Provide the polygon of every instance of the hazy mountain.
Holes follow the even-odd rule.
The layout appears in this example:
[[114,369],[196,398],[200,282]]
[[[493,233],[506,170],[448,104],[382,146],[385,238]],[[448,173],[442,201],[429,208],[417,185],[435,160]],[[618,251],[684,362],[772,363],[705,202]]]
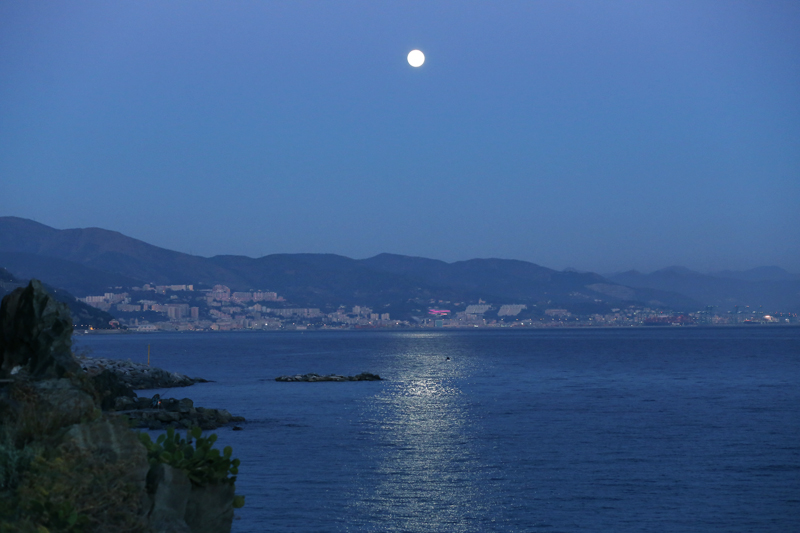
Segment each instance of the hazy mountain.
[[0,252],[11,252],[33,254],[40,256],[56,258],[108,273],[118,274],[144,282],[152,282],[162,284],[175,284],[205,282],[240,283],[244,280],[229,279],[230,273],[213,265],[204,258],[160,248],[117,232],[96,228],[58,230],[33,221],[16,217],[0,217]]
[[647,288],[680,293],[705,304],[717,307],[719,311],[733,310],[737,306],[741,308],[748,306],[753,309],[761,307],[765,312],[788,311],[800,311],[800,279],[776,267],[765,267],[738,273],[726,271],[727,275],[715,274],[703,274],[677,265],[647,274],[635,271],[630,271],[606,276],[611,280],[634,288]]
[[262,289],[276,291],[294,304],[320,306],[363,304],[380,307],[388,303],[396,307],[409,301],[426,302],[430,300],[457,302],[474,302],[480,298],[496,303],[514,302],[566,306],[576,309],[603,311],[603,305],[619,305],[623,302],[639,302],[692,309],[699,304],[683,296],[650,289],[630,289],[592,273],[560,272],[523,261],[492,259],[477,259],[449,264],[438,260],[385,254],[361,261],[331,254],[277,254],[255,259],[242,256],[197,257],[159,248],[115,232],[97,228],[59,230],[25,219],[3,216],[0,220],[0,262],[14,272],[51,279],[79,294],[102,293],[107,286],[128,286],[150,282],[160,284],[223,283],[235,290]]
[[693,309],[699,304],[681,295],[654,290],[635,290],[610,281],[598,274],[572,271],[557,271],[524,261],[497,259],[475,259],[450,263],[430,259],[389,254],[381,254],[359,262],[373,269],[404,276],[431,285],[481,292],[485,294],[517,301],[531,301],[538,302],[557,301],[574,305],[591,302],[598,298],[609,302],[640,302],[654,305]]
[[763,266],[743,271],[737,271],[725,270],[711,273],[710,275],[717,277],[736,279],[740,280],[757,282],[762,281],[796,281],[800,280],[800,274],[793,274],[777,266]]
[[148,283],[167,284],[226,284],[234,290],[263,289],[277,292],[294,304],[316,306],[363,304],[378,307],[384,304],[403,305],[409,301],[424,302],[430,301],[473,302],[480,298],[495,303],[538,303],[544,306],[563,306],[586,310],[635,302],[690,311],[709,304],[720,305],[719,279],[731,284],[749,282],[705,275],[675,268],[648,275],[632,272],[615,275],[612,280],[593,273],[570,271],[561,272],[523,261],[496,259],[476,259],[451,263],[431,259],[385,254],[361,260],[330,254],[276,254],[258,258],[226,255],[206,258],[163,249],[112,231],[97,228],[57,230],[36,222],[15,217],[0,217],[0,263],[14,273],[27,277],[36,276],[81,295],[102,293],[108,287]]
[[356,260],[331,254],[275,254],[256,259],[239,256],[216,256],[208,260],[233,273],[238,279],[247,279],[251,287],[269,287],[293,302],[318,305],[363,304],[378,306],[391,301],[394,305],[411,299],[420,301],[439,300],[454,302],[474,302],[480,299],[493,302],[555,303],[577,309],[588,304],[596,307],[598,301],[615,303],[640,301],[658,305],[684,306],[693,310],[698,304],[683,296],[648,289],[636,290],[613,283],[596,274],[563,273],[521,261],[493,259],[478,259],[449,264],[438,260],[386,254],[363,260]]
[[292,302],[316,306],[365,304],[375,306],[389,302],[398,302],[413,299],[427,300],[434,298],[456,301],[474,299],[470,291],[457,290],[418,282],[399,275],[369,269],[356,260],[332,254],[275,254],[256,259],[240,256],[216,256],[209,259],[211,263],[224,268],[238,278],[247,280],[246,288],[264,288],[277,292]]

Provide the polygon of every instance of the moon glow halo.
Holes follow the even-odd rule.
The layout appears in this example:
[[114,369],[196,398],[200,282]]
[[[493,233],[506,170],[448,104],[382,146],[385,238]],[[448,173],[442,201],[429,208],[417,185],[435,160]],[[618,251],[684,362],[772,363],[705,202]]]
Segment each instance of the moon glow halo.
[[409,64],[413,67],[419,67],[425,62],[425,57],[423,53],[419,50],[415,49],[408,53],[407,59]]

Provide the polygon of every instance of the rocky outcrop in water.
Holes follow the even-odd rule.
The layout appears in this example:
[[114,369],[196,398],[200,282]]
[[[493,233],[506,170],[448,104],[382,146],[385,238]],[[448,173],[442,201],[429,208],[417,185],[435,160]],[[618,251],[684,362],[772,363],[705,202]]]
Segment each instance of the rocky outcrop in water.
[[287,376],[281,376],[275,379],[275,381],[282,382],[338,382],[361,381],[377,381],[381,380],[379,375],[364,372],[354,376],[345,376],[332,374],[328,375],[322,375],[311,373],[301,375]]
[[225,409],[212,409],[200,407],[194,407],[192,399],[186,398],[180,400],[173,398],[163,399],[157,394],[152,398],[140,398],[118,397],[114,409],[123,414],[139,427],[151,429],[163,429],[169,427],[188,429],[197,426],[204,430],[210,430],[233,423],[245,422],[244,417],[234,416]]
[[86,356],[79,356],[78,361],[82,369],[87,372],[89,376],[94,376],[106,371],[116,374],[120,381],[135,390],[180,387],[186,387],[198,383],[208,382],[201,378],[192,378],[176,372],[169,372],[160,368],[149,366],[145,364],[133,362],[129,360],[119,360],[104,358],[98,358]]
[[125,361],[101,358],[84,357],[79,358],[82,368],[86,371],[96,390],[104,411],[114,411],[127,416],[136,427],[158,430],[169,427],[186,429],[197,426],[204,430],[210,430],[233,423],[244,422],[244,417],[231,415],[227,410],[195,407],[191,399],[160,398],[158,394],[153,397],[138,397],[134,390],[177,387],[181,387],[207,381],[200,378],[190,378],[181,374],[168,372],[161,369],[129,361]]

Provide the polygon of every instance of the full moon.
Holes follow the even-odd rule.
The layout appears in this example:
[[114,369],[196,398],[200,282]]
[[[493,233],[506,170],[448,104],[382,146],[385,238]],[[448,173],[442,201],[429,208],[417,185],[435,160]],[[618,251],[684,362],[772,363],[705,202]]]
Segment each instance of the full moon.
[[408,63],[413,67],[419,67],[425,62],[425,57],[423,53],[419,50],[412,50],[407,57]]

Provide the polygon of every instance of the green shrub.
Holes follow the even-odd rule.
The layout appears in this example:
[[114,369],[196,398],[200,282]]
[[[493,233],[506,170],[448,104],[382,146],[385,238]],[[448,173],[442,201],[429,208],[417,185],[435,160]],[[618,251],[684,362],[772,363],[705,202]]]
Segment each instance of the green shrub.
[[[140,438],[148,451],[148,458],[151,466],[163,463],[182,470],[194,485],[203,486],[225,483],[234,484],[237,476],[240,463],[239,459],[231,459],[232,451],[231,446],[226,446],[221,453],[218,449],[212,448],[217,439],[217,434],[212,434],[207,437],[203,437],[200,427],[194,427],[187,432],[186,439],[181,438],[180,434],[170,427],[165,434],[160,435],[154,443],[147,433],[139,433]],[[238,508],[244,506],[244,496],[237,495],[234,500],[234,507]]]

